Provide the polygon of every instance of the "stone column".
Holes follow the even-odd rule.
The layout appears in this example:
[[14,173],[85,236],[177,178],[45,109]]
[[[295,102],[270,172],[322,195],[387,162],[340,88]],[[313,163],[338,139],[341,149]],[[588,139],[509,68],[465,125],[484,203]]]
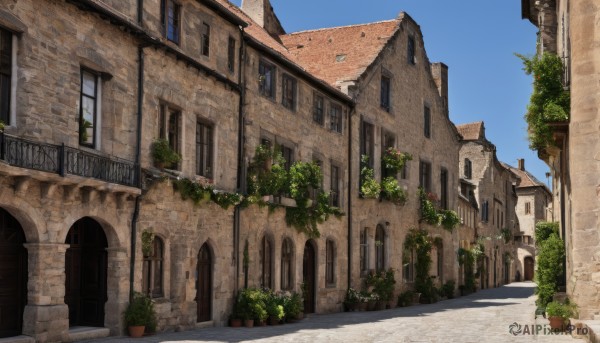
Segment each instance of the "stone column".
[[28,300],[24,312],[23,334],[36,338],[36,342],[53,342],[64,341],[68,338],[69,320],[68,306],[64,303],[65,289],[65,252],[70,245],[50,243],[29,243],[24,245],[28,251]]
[[108,261],[107,270],[107,301],[105,305],[105,327],[110,329],[111,335],[119,335],[124,333],[123,314],[129,302],[129,284],[130,270],[128,248],[116,247],[114,248],[107,248],[107,257]]

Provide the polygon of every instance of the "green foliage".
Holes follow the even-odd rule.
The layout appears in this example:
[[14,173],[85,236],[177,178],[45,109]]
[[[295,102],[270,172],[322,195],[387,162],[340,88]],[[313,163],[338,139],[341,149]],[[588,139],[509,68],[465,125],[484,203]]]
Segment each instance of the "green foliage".
[[345,299],[345,303],[353,304],[354,303],[358,303],[361,301],[361,297],[360,292],[352,288],[349,288],[347,291]]
[[242,289],[238,295],[234,315],[235,317],[247,320],[252,319],[259,321],[263,321],[267,319],[268,314],[267,313],[265,299],[266,301],[266,295],[261,290],[253,288]]
[[140,293],[136,292],[132,300],[125,311],[124,315],[126,326],[149,326],[151,330],[153,328],[151,327],[156,325],[156,315],[154,310],[154,306],[152,301],[147,295]]
[[535,226],[535,237],[536,245],[539,246],[553,234],[559,235],[559,222],[538,222]]
[[546,305],[546,312],[548,317],[560,317],[564,319],[569,319],[574,315],[575,309],[574,305],[567,303],[563,304],[556,301],[552,301]]
[[265,295],[265,299],[266,309],[268,317],[274,317],[280,320],[283,319],[285,314],[283,304],[283,297],[278,296],[271,291],[267,291]]
[[[293,227],[300,232],[304,232],[309,238],[316,238],[320,237],[320,233],[318,229],[318,224],[325,222],[329,219],[330,215],[334,215],[338,219],[342,217],[344,214],[340,209],[329,205],[329,196],[327,193],[321,192],[317,197],[316,203],[310,207],[303,207],[299,206],[295,207],[286,207],[286,215],[285,217],[287,225]],[[297,206],[299,203],[297,199]]]
[[555,233],[552,233],[548,238],[541,243],[539,247],[536,276],[537,288],[536,293],[538,297],[537,302],[538,306],[545,306],[551,301],[554,294],[558,289],[558,279],[562,276],[563,266],[563,262],[565,255],[564,241]]
[[441,224],[447,231],[452,232],[457,225],[460,224],[460,218],[456,212],[452,210],[440,210],[439,209],[438,214],[440,216],[441,220],[440,219]]
[[381,191],[381,186],[375,179],[374,174],[374,170],[371,168],[369,168],[368,161],[369,157],[366,155],[361,155],[361,196],[364,198],[370,198],[374,199],[379,198]]
[[153,142],[152,147],[152,155],[154,162],[158,164],[171,165],[180,161],[182,157],[170,148],[169,142],[165,139],[158,139]]
[[446,298],[450,299],[454,298],[455,292],[455,281],[453,280],[448,280],[447,282],[442,285],[441,291],[442,295],[448,297]]
[[241,194],[237,193],[230,193],[216,190],[211,186],[206,186],[186,178],[182,178],[174,181],[173,183],[175,190],[179,192],[183,200],[190,199],[197,205],[211,200],[222,208],[227,209],[231,206],[236,206],[242,202],[243,198]]
[[414,291],[408,290],[399,294],[398,299],[398,306],[407,306],[411,304],[412,303],[414,294],[415,294]]
[[0,131],[4,131],[5,127],[5,123],[4,122],[0,120]]
[[151,256],[153,247],[153,243],[155,236],[156,235],[152,232],[147,230],[143,230],[145,231],[142,231],[141,239],[142,243],[142,251],[144,256]]
[[284,317],[288,319],[295,319],[303,310],[303,298],[299,293],[293,292],[289,295],[283,295],[283,303]]
[[392,147],[387,148],[382,157],[382,167],[390,173],[395,174],[402,170],[407,161],[412,160],[412,156],[408,153],[403,153]]
[[288,179],[290,196],[295,199],[308,199],[310,195],[309,193],[311,189],[319,189],[322,182],[323,176],[320,168],[315,162],[295,162],[290,169]]
[[407,195],[403,188],[401,188],[396,178],[391,176],[383,179],[381,183],[381,194],[384,199],[392,202],[398,205],[403,205],[407,199]]
[[426,300],[433,301],[437,299],[437,290],[435,289],[433,281],[429,274],[429,271],[432,263],[431,254],[433,243],[431,238],[426,230],[413,228],[409,230],[404,243],[404,251],[410,251],[414,249],[416,253],[415,270],[416,268],[415,279],[415,291],[421,293],[421,297]]
[[419,195],[421,207],[421,216],[422,220],[431,225],[440,225],[440,217],[433,202],[435,196],[432,194],[427,194],[423,188],[419,188]]
[[506,228],[505,228],[501,230],[501,237],[504,241],[504,243],[508,244],[511,240],[512,239],[512,235],[510,230]]
[[527,57],[519,54],[516,55],[523,61],[525,73],[534,77],[533,90],[525,117],[528,124],[529,130],[530,149],[535,150],[539,150],[555,144],[552,138],[552,129],[548,124],[552,122],[563,122],[569,120],[570,110],[570,93],[563,88],[562,77],[564,69],[561,59],[557,55],[550,53],[545,53],[540,56]]
[[370,273],[367,277],[365,281],[367,286],[373,286],[372,292],[378,295],[379,299],[383,301],[388,301],[392,299],[394,290],[394,286],[396,282],[394,276],[394,272],[391,268],[386,271],[382,271],[375,273]]
[[464,268],[465,284],[460,286],[467,291],[475,291],[475,282],[474,267],[476,256],[472,250],[464,249],[459,247],[458,254],[458,264],[464,267]]

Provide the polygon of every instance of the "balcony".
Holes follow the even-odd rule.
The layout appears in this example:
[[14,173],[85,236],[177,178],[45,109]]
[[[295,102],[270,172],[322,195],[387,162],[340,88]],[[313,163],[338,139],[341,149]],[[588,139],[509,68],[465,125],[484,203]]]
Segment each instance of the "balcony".
[[16,137],[0,132],[0,160],[5,162],[12,166],[58,174],[62,176],[73,175],[90,178],[131,187],[139,187],[139,166],[130,161],[113,157],[108,157],[97,153],[69,147],[62,145],[57,145],[42,143]]

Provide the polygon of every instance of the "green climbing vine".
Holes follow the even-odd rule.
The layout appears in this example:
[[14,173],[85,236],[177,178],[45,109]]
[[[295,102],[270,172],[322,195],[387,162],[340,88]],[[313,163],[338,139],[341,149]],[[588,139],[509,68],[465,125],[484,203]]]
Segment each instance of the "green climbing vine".
[[460,218],[456,212],[452,210],[439,209],[436,207],[437,197],[434,193],[426,193],[423,188],[419,188],[419,195],[421,207],[421,217],[423,221],[431,225],[437,226],[441,226],[448,231],[452,232],[457,225],[460,224]]

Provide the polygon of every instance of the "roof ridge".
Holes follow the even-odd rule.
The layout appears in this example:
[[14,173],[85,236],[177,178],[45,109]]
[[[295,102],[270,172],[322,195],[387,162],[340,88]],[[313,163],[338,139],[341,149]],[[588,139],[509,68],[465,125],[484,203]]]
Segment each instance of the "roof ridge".
[[373,25],[393,22],[395,21],[399,22],[402,20],[398,18],[393,18],[395,19],[384,20],[373,22],[357,24],[346,25],[330,27],[305,30],[292,32],[280,36],[288,36],[308,33],[315,32],[319,32],[331,30],[350,28],[362,26],[368,26]]

